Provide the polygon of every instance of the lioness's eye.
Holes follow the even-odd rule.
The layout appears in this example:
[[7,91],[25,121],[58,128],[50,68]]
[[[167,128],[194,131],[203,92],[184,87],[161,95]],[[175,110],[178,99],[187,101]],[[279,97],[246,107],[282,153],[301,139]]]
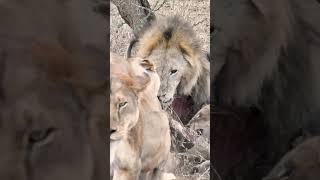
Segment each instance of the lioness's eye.
[[121,109],[127,106],[127,102],[120,102],[119,105],[119,109]]
[[48,128],[46,129],[40,130],[36,130],[32,131],[29,137],[29,143],[33,144],[46,141],[55,131],[57,129],[53,128]]
[[171,70],[171,75],[175,74],[177,71],[178,70],[175,69]]

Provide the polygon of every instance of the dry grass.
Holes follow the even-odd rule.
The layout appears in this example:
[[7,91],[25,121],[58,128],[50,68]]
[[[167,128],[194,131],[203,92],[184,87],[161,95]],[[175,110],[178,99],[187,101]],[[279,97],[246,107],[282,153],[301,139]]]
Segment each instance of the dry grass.
[[[203,136],[199,136],[196,132],[191,129],[184,126],[182,122],[172,109],[167,112],[170,116],[171,137],[172,141],[172,156],[169,157],[169,165],[174,164],[174,167],[168,167],[167,171],[172,172],[180,179],[189,180],[206,180],[210,179],[210,139],[204,138]],[[191,142],[194,146],[190,148],[186,142]]]

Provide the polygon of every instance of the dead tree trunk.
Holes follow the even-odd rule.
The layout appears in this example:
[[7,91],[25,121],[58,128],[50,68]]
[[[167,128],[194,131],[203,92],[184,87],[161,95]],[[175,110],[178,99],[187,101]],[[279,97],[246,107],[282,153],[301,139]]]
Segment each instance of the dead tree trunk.
[[142,32],[144,27],[148,26],[149,22],[151,22],[155,17],[154,13],[151,11],[149,2],[146,0],[125,0],[127,1],[121,0],[111,0],[111,1],[117,8],[119,12],[119,13],[124,20],[132,29],[135,36],[136,37],[138,37],[138,34]]

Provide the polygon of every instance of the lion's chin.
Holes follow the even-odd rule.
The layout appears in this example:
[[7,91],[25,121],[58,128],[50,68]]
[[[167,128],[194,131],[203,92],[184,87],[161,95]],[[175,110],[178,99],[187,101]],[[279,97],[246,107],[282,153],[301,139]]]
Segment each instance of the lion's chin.
[[167,110],[171,105],[173,101],[173,98],[172,98],[167,101],[163,101],[161,102],[161,106],[163,110]]

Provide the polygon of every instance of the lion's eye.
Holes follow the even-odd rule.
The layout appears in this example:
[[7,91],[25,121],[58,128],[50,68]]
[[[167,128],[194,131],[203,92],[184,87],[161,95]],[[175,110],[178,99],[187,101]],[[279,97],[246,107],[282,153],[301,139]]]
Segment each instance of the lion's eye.
[[35,130],[30,133],[29,138],[29,140],[28,138],[30,144],[33,144],[43,142],[45,143],[48,139],[52,136],[56,129],[54,128],[46,128],[48,129],[39,130]]
[[122,109],[126,107],[128,103],[129,102],[120,102],[118,106],[119,106],[119,109]]
[[178,72],[176,71],[178,70],[174,69],[172,70],[171,70],[170,74],[171,72],[171,76],[172,75]]

